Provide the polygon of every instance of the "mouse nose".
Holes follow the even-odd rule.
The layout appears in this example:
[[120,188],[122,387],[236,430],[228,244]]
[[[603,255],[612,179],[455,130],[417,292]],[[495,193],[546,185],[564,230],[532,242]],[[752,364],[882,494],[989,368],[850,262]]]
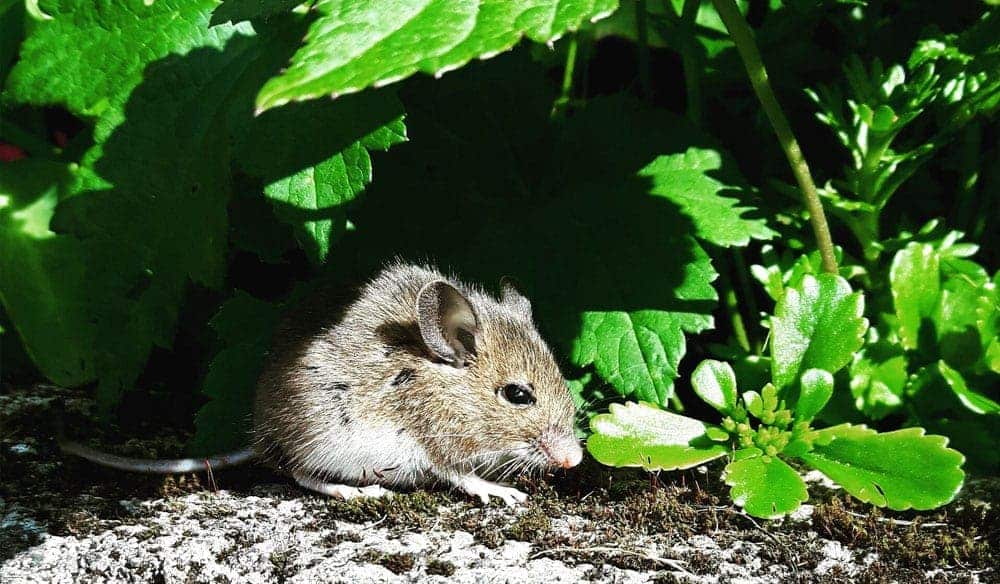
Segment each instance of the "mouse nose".
[[553,442],[547,450],[553,463],[561,468],[568,469],[577,465],[581,462],[583,454],[582,449],[578,442],[574,436],[563,436]]
[[570,452],[566,453],[559,462],[560,466],[565,469],[571,468],[577,465],[581,462],[583,454],[582,449],[578,444],[574,444],[575,448],[570,450]]

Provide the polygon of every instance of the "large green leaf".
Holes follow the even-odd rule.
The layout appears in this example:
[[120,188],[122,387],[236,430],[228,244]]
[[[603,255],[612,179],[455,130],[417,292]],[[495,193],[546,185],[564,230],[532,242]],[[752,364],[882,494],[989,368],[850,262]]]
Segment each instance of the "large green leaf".
[[780,458],[762,455],[760,449],[750,448],[736,453],[735,459],[726,466],[724,473],[725,482],[731,487],[731,496],[735,504],[742,507],[751,515],[768,519],[783,516],[793,511],[809,498],[805,483],[798,473]]
[[653,195],[667,198],[678,205],[683,213],[690,216],[695,226],[694,235],[700,239],[722,246],[746,246],[751,239],[770,239],[774,234],[762,218],[752,218],[742,216],[755,209],[739,205],[740,199],[723,196],[727,193],[751,190],[744,184],[740,183],[738,177],[731,177],[730,182],[722,182],[717,175],[723,167],[720,153],[713,149],[689,148],[685,153],[659,157],[640,171],[639,176],[648,178],[653,182],[650,191]]
[[398,81],[418,71],[438,75],[461,66],[474,58],[486,58],[511,48],[523,35],[536,42],[549,42],[578,27],[583,21],[598,19],[611,13],[617,6],[617,0],[410,0],[396,2],[352,2],[340,0],[320,0],[315,7],[318,17],[309,30],[303,47],[295,54],[286,70],[263,86],[257,99],[259,109],[267,109],[292,101],[306,100],[326,95],[336,96]]
[[[37,105],[62,105],[75,114],[94,117],[104,114],[109,107],[119,107],[134,88],[142,81],[144,68],[150,63],[171,54],[182,55],[198,47],[221,48],[233,33],[232,27],[207,28],[209,13],[215,5],[214,0],[158,0],[152,3],[141,0],[67,0],[46,6],[53,19],[38,23],[21,48],[21,58],[9,77],[5,92],[11,98],[19,102]],[[238,30],[245,35],[253,32],[247,24]]]
[[[353,96],[332,102],[312,103],[271,111],[256,119],[238,153],[240,165],[265,181],[264,193],[273,204],[278,218],[292,226],[297,240],[315,265],[324,263],[330,247],[347,231],[349,206],[372,180],[371,150],[384,150],[406,140],[406,130],[402,120],[402,106],[393,94],[382,92]],[[294,143],[300,140],[310,145],[312,152],[335,152],[332,157],[312,163],[312,154],[306,155],[298,149],[276,154],[270,146],[276,143]],[[322,137],[315,136],[317,127],[321,129]],[[345,137],[355,140],[344,145]]]
[[868,326],[868,321],[863,317],[864,299],[860,292],[852,292],[849,284],[842,277],[830,274],[805,275],[799,286],[785,288],[785,295],[777,304],[771,322],[771,348],[773,381],[780,390],[796,382],[801,371],[816,368],[834,373],[849,362],[854,354],[862,345],[862,337]]
[[195,419],[196,432],[189,447],[195,455],[208,455],[231,450],[246,445],[251,424],[251,414],[256,383],[270,345],[271,335],[279,317],[279,309],[275,305],[255,298],[243,292],[239,291],[224,304],[210,322],[222,347],[213,358],[202,387],[202,393],[211,400],[200,409]]
[[42,373],[56,384],[71,386],[87,383],[95,378],[96,328],[87,315],[90,308],[88,291],[85,287],[86,252],[72,236],[53,233],[48,227],[59,199],[68,192],[73,179],[71,170],[63,164],[32,159],[25,160],[4,164],[0,176],[0,302],[20,334],[24,347]]
[[964,474],[961,468],[964,458],[959,452],[946,447],[948,438],[925,434],[923,428],[910,428],[881,434],[862,426],[845,424],[820,430],[813,450],[799,457],[804,461],[830,478],[851,494],[863,501],[897,510],[909,509],[926,510],[945,504],[953,499],[963,484]]
[[918,347],[920,327],[923,319],[932,315],[937,304],[940,293],[940,275],[939,256],[936,250],[929,244],[913,242],[909,244],[894,256],[890,270],[890,282],[898,325],[900,340],[904,348],[911,350]]
[[689,468],[726,455],[727,449],[725,445],[713,442],[707,436],[710,426],[694,419],[664,411],[651,404],[628,402],[624,404],[611,404],[609,413],[596,416],[590,421],[592,433],[587,443],[588,451],[601,463],[612,466],[637,466],[650,470],[669,470]]

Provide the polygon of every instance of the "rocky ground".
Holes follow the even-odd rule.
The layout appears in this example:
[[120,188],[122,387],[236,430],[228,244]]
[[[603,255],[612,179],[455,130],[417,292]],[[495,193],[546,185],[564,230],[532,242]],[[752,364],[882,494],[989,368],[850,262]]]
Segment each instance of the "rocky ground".
[[[457,494],[418,491],[389,499],[345,502],[314,496],[264,469],[252,467],[216,472],[211,481],[203,475],[152,477],[109,471],[61,455],[52,441],[52,421],[58,417],[87,423],[87,405],[77,394],[46,386],[19,390],[0,388],[0,580],[3,584],[102,582],[204,583],[411,582],[797,582],[990,582],[999,580],[996,552],[1000,528],[995,504],[1000,487],[996,479],[971,479],[958,501],[935,513],[889,513],[860,506],[818,478],[809,485],[814,498],[793,517],[777,523],[752,519],[728,504],[717,466],[655,476],[637,472],[613,472],[588,463],[570,473],[520,485],[533,494],[528,503],[512,511],[495,503],[486,508]],[[101,444],[120,453],[168,456],[181,452],[184,435],[171,435],[116,444],[105,434]],[[66,414],[56,414],[56,403],[65,403]]]

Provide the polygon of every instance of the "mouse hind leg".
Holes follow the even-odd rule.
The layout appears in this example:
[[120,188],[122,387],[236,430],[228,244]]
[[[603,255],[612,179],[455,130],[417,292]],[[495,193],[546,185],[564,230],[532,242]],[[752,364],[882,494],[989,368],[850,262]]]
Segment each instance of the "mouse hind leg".
[[300,472],[295,472],[292,477],[302,487],[322,494],[347,500],[363,497],[377,498],[394,496],[394,492],[376,484],[363,487],[359,487],[341,484],[330,483],[319,480]]

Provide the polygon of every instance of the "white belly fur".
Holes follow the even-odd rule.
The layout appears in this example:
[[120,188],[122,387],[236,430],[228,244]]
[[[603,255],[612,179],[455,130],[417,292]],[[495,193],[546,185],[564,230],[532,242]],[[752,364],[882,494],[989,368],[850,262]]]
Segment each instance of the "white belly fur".
[[312,443],[299,447],[297,458],[308,474],[350,484],[380,484],[388,486],[415,486],[428,482],[431,464],[424,448],[406,433],[399,434],[399,428],[388,425],[363,425],[355,421],[347,427],[335,425],[326,429]]

